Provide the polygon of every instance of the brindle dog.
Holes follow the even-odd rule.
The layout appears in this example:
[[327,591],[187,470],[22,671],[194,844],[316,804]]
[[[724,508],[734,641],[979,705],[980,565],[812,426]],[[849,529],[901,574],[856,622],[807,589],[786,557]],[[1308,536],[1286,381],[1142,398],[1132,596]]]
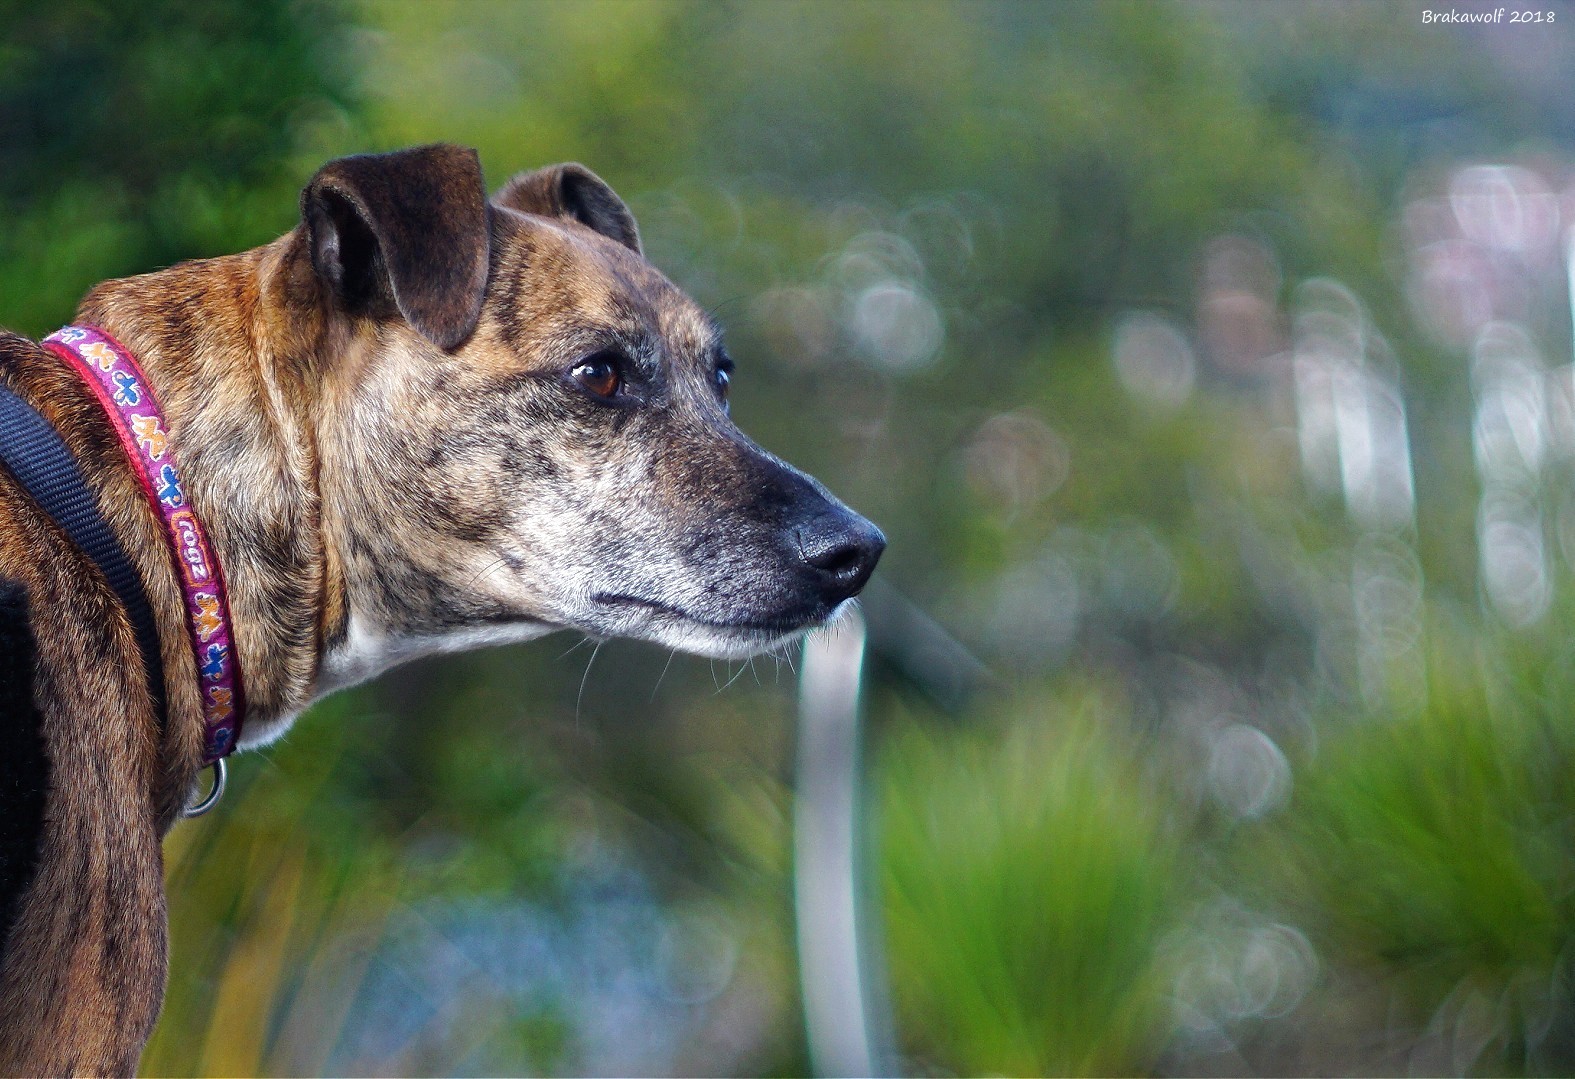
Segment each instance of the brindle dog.
[[[885,541],[813,480],[755,446],[728,419],[729,360],[712,319],[643,259],[635,221],[614,191],[581,165],[560,165],[516,177],[488,200],[475,151],[444,145],[332,161],[303,190],[299,227],[266,247],[96,286],[76,320],[105,328],[135,353],[162,401],[189,501],[204,520],[227,579],[248,703],[242,747],[271,742],[316,698],[420,654],[530,638],[557,628],[649,640],[705,655],[738,658],[781,644],[826,619],[867,581]],[[57,358],[26,338],[0,333],[0,378],[50,421],[73,451],[102,511],[141,575],[160,633],[168,710],[160,726],[128,618],[100,573],[0,467],[0,1071],[28,1074],[131,1073],[159,1010],[166,974],[166,915],[160,843],[195,785],[203,723],[179,587],[161,528],[90,391]]]

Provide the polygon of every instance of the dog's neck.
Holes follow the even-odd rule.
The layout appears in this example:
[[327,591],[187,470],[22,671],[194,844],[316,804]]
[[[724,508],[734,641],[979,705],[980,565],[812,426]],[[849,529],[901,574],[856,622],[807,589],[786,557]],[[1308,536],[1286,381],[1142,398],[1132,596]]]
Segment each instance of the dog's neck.
[[274,739],[314,697],[324,648],[347,631],[348,612],[345,588],[323,528],[313,395],[306,392],[313,365],[331,351],[322,337],[329,332],[314,303],[316,285],[295,233],[267,246],[234,256],[181,264],[161,272],[99,285],[83,300],[77,320],[104,328],[133,351],[163,404],[190,503],[203,519],[228,582],[248,705],[240,745],[257,745]]

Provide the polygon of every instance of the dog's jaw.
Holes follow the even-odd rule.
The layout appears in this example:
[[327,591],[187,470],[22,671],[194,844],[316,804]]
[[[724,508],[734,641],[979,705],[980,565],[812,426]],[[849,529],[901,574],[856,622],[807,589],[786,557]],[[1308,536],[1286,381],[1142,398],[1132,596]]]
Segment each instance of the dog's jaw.
[[632,636],[684,652],[712,659],[743,660],[759,655],[778,652],[789,647],[814,626],[779,632],[714,627],[701,623],[674,621],[667,623],[655,623],[642,633],[621,635]]
[[[394,666],[426,656],[529,641],[551,632],[558,627],[545,623],[528,620],[502,625],[472,627],[421,635],[396,635],[379,630],[362,617],[352,613],[344,640],[324,656],[314,696],[319,697],[366,681]],[[243,747],[252,744],[243,740]]]
[[[579,631],[595,639],[621,637],[645,641],[712,659],[739,660],[788,649],[813,628],[835,621],[846,603],[825,618],[803,625],[781,626],[716,624],[689,617],[659,604],[594,603],[599,616],[575,619],[566,624],[524,618],[509,624],[472,627],[420,634],[403,634],[380,628],[370,618],[352,611],[343,639],[323,656],[313,699],[366,682],[395,666],[428,656],[527,642],[560,630]],[[292,714],[247,730],[240,748],[256,748],[280,737],[296,716]]]
[[[321,665],[313,699],[366,682],[391,668],[427,656],[528,642],[558,630],[577,628],[530,620],[504,625],[474,627],[414,636],[387,633],[374,628],[367,619],[352,613],[344,640],[327,652]],[[760,627],[726,627],[682,618],[658,615],[613,627],[584,628],[587,635],[600,640],[615,636],[639,639],[713,659],[745,659],[789,647],[812,626],[779,631]],[[253,748],[273,742],[288,729],[294,714],[247,729],[239,748]]]
[[830,620],[826,617],[804,617],[750,622],[744,614],[725,621],[701,617],[678,605],[628,595],[599,593],[590,597],[596,613],[586,620],[595,636],[614,636],[642,640],[712,659],[745,659],[787,647],[808,631]]

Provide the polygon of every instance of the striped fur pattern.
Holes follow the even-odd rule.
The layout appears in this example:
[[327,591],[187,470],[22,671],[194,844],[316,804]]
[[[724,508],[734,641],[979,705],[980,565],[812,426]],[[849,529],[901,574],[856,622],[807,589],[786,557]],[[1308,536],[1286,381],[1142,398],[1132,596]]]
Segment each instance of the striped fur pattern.
[[[729,420],[724,394],[729,366],[714,322],[642,258],[634,218],[606,185],[579,165],[520,175],[489,200],[474,152],[450,145],[332,161],[304,189],[300,226],[268,246],[96,286],[79,307],[77,321],[101,327],[134,352],[161,401],[188,500],[202,518],[229,586],[235,647],[248,681],[243,749],[276,739],[315,698],[419,654],[531,637],[557,628],[642,638],[714,656],[742,656],[780,644],[827,618],[864,583],[883,544],[877,531],[808,478],[755,446]],[[166,933],[160,838],[177,818],[200,765],[203,717],[194,658],[184,639],[182,594],[157,520],[85,386],[35,342],[0,332],[0,378],[53,423],[76,454],[110,524],[142,574],[160,632],[168,689],[167,723],[161,727],[147,696],[130,627],[103,581],[0,468],[0,745],[11,750],[0,770],[0,1073],[130,1074],[157,1015],[165,981]]]

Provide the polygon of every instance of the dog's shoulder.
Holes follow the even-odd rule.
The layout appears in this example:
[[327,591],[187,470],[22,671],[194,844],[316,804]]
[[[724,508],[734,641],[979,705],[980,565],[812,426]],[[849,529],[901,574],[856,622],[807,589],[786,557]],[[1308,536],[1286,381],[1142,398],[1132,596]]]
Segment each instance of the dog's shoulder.
[[58,361],[52,359],[47,349],[37,341],[12,331],[0,327],[0,377],[5,377],[6,381],[13,382],[24,379],[36,365],[58,366]]
[[109,586],[92,572],[91,563],[31,500],[9,470],[0,466],[0,1074],[130,1073],[156,1015],[164,981],[167,948],[159,825],[147,701],[134,644]]
[[63,417],[58,415],[59,405],[79,396],[91,404],[92,398],[79,392],[77,376],[42,344],[23,335],[0,328],[0,381],[34,407],[41,410],[58,427]]
[[39,344],[31,339],[0,326],[0,357],[13,350],[28,350],[42,348]]

